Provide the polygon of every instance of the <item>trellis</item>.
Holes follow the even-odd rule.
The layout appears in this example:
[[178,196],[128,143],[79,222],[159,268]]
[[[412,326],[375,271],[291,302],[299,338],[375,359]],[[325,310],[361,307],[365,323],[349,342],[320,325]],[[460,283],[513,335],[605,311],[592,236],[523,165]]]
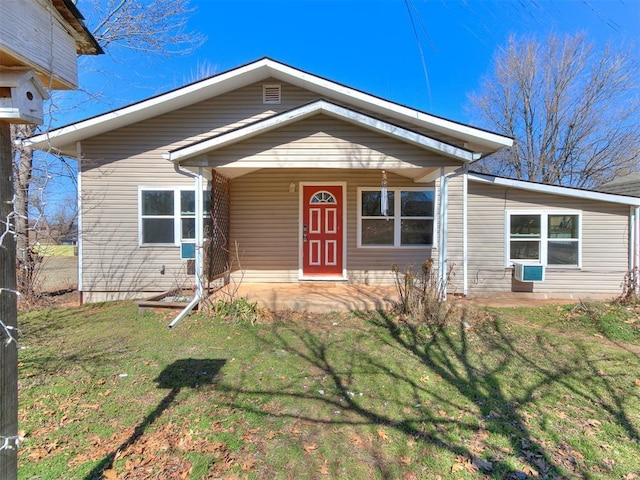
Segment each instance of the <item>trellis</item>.
[[230,269],[230,252],[229,243],[230,221],[230,189],[231,183],[230,179],[213,170],[211,184],[211,202],[210,221],[205,233],[204,252],[204,272],[208,281],[212,281],[228,274]]

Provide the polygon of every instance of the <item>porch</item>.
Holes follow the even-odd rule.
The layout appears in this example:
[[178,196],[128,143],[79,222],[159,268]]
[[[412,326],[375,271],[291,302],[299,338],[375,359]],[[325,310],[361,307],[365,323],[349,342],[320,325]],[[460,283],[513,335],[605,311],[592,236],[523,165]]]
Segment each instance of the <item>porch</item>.
[[399,299],[395,285],[376,285],[354,284],[339,282],[300,282],[298,283],[271,283],[230,285],[215,295],[224,299],[245,297],[252,302],[257,302],[259,306],[274,311],[292,310],[297,311],[306,311],[316,313],[326,313],[334,311],[370,311],[380,309],[384,310],[392,308]]

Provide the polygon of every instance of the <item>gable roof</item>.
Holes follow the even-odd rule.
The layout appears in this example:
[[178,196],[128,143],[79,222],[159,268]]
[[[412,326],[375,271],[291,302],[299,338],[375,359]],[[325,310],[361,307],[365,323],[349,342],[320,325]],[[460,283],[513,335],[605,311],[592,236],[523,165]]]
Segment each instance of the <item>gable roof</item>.
[[274,79],[315,92],[321,96],[349,104],[392,119],[459,139],[464,142],[469,150],[482,154],[488,154],[513,143],[511,138],[432,115],[389,101],[306,72],[265,57],[256,61],[130,105],[22,140],[24,144],[35,149],[57,149],[64,154],[74,157],[76,142],[201,102],[207,99],[268,79]]
[[488,174],[473,172],[469,172],[468,178],[471,181],[496,185],[523,190],[576,198],[597,201],[640,207],[640,198],[601,192],[576,188],[551,185],[527,181],[511,179]]

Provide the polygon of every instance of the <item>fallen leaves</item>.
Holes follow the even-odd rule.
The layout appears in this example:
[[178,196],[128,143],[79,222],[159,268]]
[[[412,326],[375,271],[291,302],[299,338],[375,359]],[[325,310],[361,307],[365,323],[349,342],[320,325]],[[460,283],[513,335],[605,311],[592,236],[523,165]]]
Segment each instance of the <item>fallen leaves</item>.
[[389,441],[389,437],[386,431],[382,429],[378,429],[377,432],[378,437],[380,440]]
[[303,443],[303,449],[304,449],[306,453],[310,453],[314,451],[318,448],[318,444],[316,443]]
[[473,473],[477,472],[481,470],[485,472],[491,472],[493,469],[493,464],[489,461],[474,457],[470,458],[462,455],[458,455],[454,463],[451,468],[451,473],[466,471],[469,473]]

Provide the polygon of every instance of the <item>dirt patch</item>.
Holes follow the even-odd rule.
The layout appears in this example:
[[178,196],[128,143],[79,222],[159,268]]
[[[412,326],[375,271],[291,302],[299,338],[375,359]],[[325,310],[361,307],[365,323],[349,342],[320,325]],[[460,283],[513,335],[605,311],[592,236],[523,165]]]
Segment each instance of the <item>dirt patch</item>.
[[26,299],[22,295],[18,299],[18,309],[21,311],[26,311],[35,310],[48,307],[74,307],[80,305],[80,298],[77,289],[52,292],[45,292],[31,298]]
[[36,292],[57,292],[77,289],[78,283],[78,257],[48,256],[43,258],[38,266],[36,282]]
[[520,307],[550,305],[558,305],[575,304],[580,300],[574,299],[559,299],[521,298],[470,298],[468,299],[459,299],[458,302],[463,303],[468,303],[472,305],[483,307]]

